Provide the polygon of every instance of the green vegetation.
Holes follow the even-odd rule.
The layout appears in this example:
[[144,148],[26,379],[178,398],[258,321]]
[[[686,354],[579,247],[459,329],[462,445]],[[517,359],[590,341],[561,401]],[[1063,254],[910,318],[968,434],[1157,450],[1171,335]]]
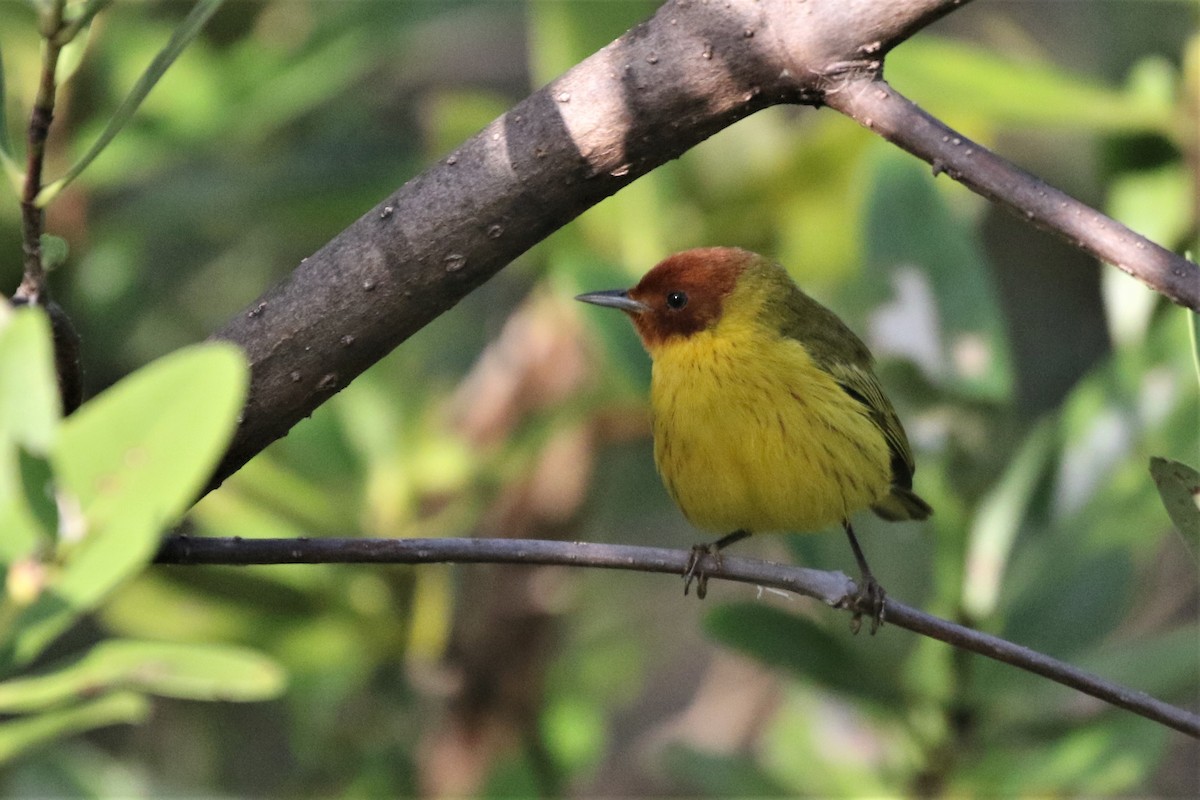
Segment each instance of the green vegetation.
[[[0,780],[10,796],[274,796],[535,795],[1113,795],[1196,794],[1194,741],[1015,669],[885,626],[876,637],[850,637],[845,614],[717,582],[701,604],[663,576],[539,568],[426,566],[147,567],[158,537],[184,513],[222,451],[242,402],[246,370],[236,352],[200,341],[382,197],[530,92],[653,12],[655,2],[314,3],[294,0],[224,4],[130,115],[121,105],[192,11],[189,4],[67,3],[68,11],[105,5],[68,59],[48,152],[47,185],[72,170],[118,118],[121,131],[47,206],[52,292],[78,327],[90,403],[59,420],[46,322],[39,311],[0,309]],[[881,583],[904,602],[980,627],[1183,706],[1200,700],[1196,571],[1200,534],[1185,491],[1200,461],[1200,392],[1191,315],[1018,221],[831,111],[776,107],[740,122],[584,214],[400,347],[196,506],[187,519],[197,536],[520,536],[689,546],[697,540],[653,475],[645,397],[649,365],[626,321],[573,303],[576,292],[627,285],[668,252],[710,244],[738,245],[774,256],[868,340],[914,445],[917,489],[937,510],[928,524],[885,525],[865,517],[855,525]],[[1183,155],[1194,132],[1200,53],[1194,3],[971,5],[889,57],[888,78],[898,89],[984,144],[1170,248],[1196,247],[1195,175]],[[0,3],[0,148],[9,177],[23,169],[22,143],[41,63],[34,4]],[[842,536],[751,539],[737,553],[854,572]],[[0,288],[21,282],[20,213],[14,192],[0,199]]]

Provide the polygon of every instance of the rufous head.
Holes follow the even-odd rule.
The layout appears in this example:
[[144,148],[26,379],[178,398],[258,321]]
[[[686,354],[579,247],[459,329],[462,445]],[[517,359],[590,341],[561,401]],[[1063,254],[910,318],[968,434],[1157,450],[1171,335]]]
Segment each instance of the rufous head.
[[645,345],[652,348],[674,337],[687,337],[716,325],[723,313],[726,300],[747,268],[764,260],[762,256],[739,248],[713,247],[693,249],[672,255],[655,266],[632,289],[595,292],[578,295],[580,301],[621,310],[629,315]]

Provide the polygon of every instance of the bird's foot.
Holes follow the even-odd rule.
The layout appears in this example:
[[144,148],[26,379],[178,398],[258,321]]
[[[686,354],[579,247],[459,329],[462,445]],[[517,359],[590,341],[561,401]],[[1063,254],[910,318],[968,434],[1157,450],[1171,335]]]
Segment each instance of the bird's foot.
[[868,573],[859,580],[860,590],[852,597],[851,606],[854,611],[850,625],[851,632],[856,635],[860,630],[862,617],[866,614],[871,620],[869,632],[873,636],[884,622],[886,609],[886,593],[873,576]]
[[715,558],[719,567],[721,563],[721,555],[719,549],[715,548],[713,544],[698,544],[691,547],[690,556],[683,573],[683,577],[685,584],[684,591],[685,597],[688,593],[694,579],[696,583],[696,597],[702,600],[706,597],[708,576],[702,566],[704,558],[711,555]]

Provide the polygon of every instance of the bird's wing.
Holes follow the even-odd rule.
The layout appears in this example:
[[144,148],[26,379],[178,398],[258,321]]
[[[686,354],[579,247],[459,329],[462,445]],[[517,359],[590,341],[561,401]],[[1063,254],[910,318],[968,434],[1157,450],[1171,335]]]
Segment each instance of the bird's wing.
[[823,365],[847,394],[867,407],[872,420],[883,433],[892,455],[893,483],[910,490],[915,465],[907,437],[896,413],[872,371],[855,364],[838,362]]
[[800,341],[819,367],[829,373],[848,394],[867,408],[870,417],[882,432],[891,452],[892,483],[905,489],[911,489],[915,466],[906,434],[894,409],[884,393],[872,369],[872,357],[868,348],[836,315],[789,282],[791,288],[780,291],[769,301],[777,306],[771,318],[783,320],[780,330],[782,336]]

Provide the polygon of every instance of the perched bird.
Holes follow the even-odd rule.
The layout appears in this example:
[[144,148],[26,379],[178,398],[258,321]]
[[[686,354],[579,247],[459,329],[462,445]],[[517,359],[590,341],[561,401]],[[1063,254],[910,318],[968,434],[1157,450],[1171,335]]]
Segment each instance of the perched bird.
[[683,251],[660,262],[631,289],[586,293],[577,300],[621,310],[629,316],[653,362],[651,388],[655,461],[668,492],[692,525],[726,535],[707,545],[697,545],[685,574],[685,591],[695,577],[700,598],[705,595],[706,577],[698,567],[703,557],[757,532],[819,530],[838,522],[844,527],[862,575],[851,628],[857,632],[863,608],[872,616],[872,633],[883,619],[885,594],[873,576],[852,529],[850,515],[867,507],[886,520],[925,519],[932,508],[912,491],[913,459],[904,429],[873,372],[871,352],[838,317],[800,290],[780,264],[743,249],[719,247]]

